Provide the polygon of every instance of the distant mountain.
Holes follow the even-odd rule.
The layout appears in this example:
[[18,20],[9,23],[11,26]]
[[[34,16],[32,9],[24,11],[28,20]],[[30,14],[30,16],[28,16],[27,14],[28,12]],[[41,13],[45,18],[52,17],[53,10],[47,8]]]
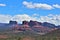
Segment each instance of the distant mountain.
[[12,30],[10,31],[16,30],[21,31],[25,32],[23,31],[28,31],[28,30],[33,33],[44,35],[45,34],[56,30],[60,28],[59,24],[58,26],[56,26],[53,24],[46,22],[43,23],[35,21],[29,20],[31,21],[23,21],[22,24],[19,24],[15,21],[9,21],[9,23],[0,23],[0,31],[3,30],[3,31],[8,30]]
[[56,26],[56,25],[46,22],[42,23],[42,26],[53,28],[57,27]]
[[35,21],[34,21],[30,20],[32,21],[27,22],[29,21],[24,21],[23,20],[22,25],[26,25],[24,27],[25,30],[28,30],[25,28],[30,28],[31,30],[32,32],[32,29],[34,33],[35,32],[39,34],[43,33],[44,34],[45,34],[58,29],[54,24],[49,23],[45,22],[43,23]]

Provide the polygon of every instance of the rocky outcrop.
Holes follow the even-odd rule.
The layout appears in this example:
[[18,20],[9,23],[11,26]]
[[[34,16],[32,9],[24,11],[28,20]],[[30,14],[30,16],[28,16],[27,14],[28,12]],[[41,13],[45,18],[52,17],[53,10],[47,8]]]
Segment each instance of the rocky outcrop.
[[17,24],[17,21],[9,21],[9,24]]

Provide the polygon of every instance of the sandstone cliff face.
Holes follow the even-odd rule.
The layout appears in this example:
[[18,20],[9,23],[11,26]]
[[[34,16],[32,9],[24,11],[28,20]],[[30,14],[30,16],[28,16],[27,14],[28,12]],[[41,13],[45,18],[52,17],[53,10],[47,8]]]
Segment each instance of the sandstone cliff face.
[[16,24],[14,27],[15,30],[24,31],[28,30],[39,34],[43,34],[53,31],[58,29],[56,28],[51,28],[47,26],[48,23],[44,23],[47,24],[45,26],[42,24],[45,24],[40,22],[34,21],[28,21],[30,22],[26,21],[23,21],[21,25]]

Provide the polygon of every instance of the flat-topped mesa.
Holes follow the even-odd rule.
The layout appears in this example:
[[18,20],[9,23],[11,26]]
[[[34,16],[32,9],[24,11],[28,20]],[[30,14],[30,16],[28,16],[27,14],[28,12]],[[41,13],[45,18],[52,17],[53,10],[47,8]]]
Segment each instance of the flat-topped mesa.
[[11,21],[13,20],[9,21],[9,25],[11,25],[13,30],[19,29],[19,27],[17,21]]
[[9,24],[17,24],[17,21],[9,21]]

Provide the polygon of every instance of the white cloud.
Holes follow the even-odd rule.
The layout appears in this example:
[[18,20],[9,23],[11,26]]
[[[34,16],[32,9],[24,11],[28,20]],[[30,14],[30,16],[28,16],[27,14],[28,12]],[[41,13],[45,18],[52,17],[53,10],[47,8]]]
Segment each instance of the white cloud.
[[46,9],[50,10],[54,8],[50,5],[41,3],[35,3],[24,1],[23,2],[23,3],[26,7],[31,8],[37,8]]
[[6,6],[6,4],[0,4],[0,6]]
[[37,17],[35,16],[40,16],[36,13],[35,12],[32,16]]
[[29,21],[31,19],[29,15],[25,14],[21,14],[23,15],[17,15],[13,16],[12,20],[17,20],[15,21],[21,22],[25,20]]
[[7,23],[11,20],[18,21],[16,22],[20,23],[25,20],[29,21],[32,20],[42,22],[48,22],[56,25],[60,25],[60,15],[54,15],[50,14],[46,16],[40,16],[40,17],[39,19],[36,15],[35,17],[27,15],[28,14],[23,14],[19,15],[21,14],[12,16],[10,15],[4,15],[0,14],[0,23]]
[[23,3],[26,7],[31,8],[35,8],[33,4],[31,3],[33,2],[28,2],[24,1]]
[[60,5],[58,4],[54,4],[53,7],[58,8],[60,8]]
[[27,15],[28,14],[24,14],[20,15],[16,15],[12,17],[12,20],[18,21],[20,23],[25,20],[28,21],[32,20],[37,21],[37,19],[35,17]]
[[40,22],[48,22],[56,25],[60,25],[60,15],[53,15],[51,14],[47,16],[40,16]]
[[46,9],[50,10],[54,8],[51,6],[51,5],[39,3],[34,3],[35,8],[39,8]]
[[0,13],[0,23],[9,23],[10,20],[13,20],[18,22],[19,23],[20,23],[25,20],[30,21],[31,20],[35,20],[36,22],[36,18],[33,17],[26,14],[16,15],[13,16],[9,15],[1,15]]
[[10,21],[11,17],[10,15],[1,15],[0,13],[0,23],[8,23]]

